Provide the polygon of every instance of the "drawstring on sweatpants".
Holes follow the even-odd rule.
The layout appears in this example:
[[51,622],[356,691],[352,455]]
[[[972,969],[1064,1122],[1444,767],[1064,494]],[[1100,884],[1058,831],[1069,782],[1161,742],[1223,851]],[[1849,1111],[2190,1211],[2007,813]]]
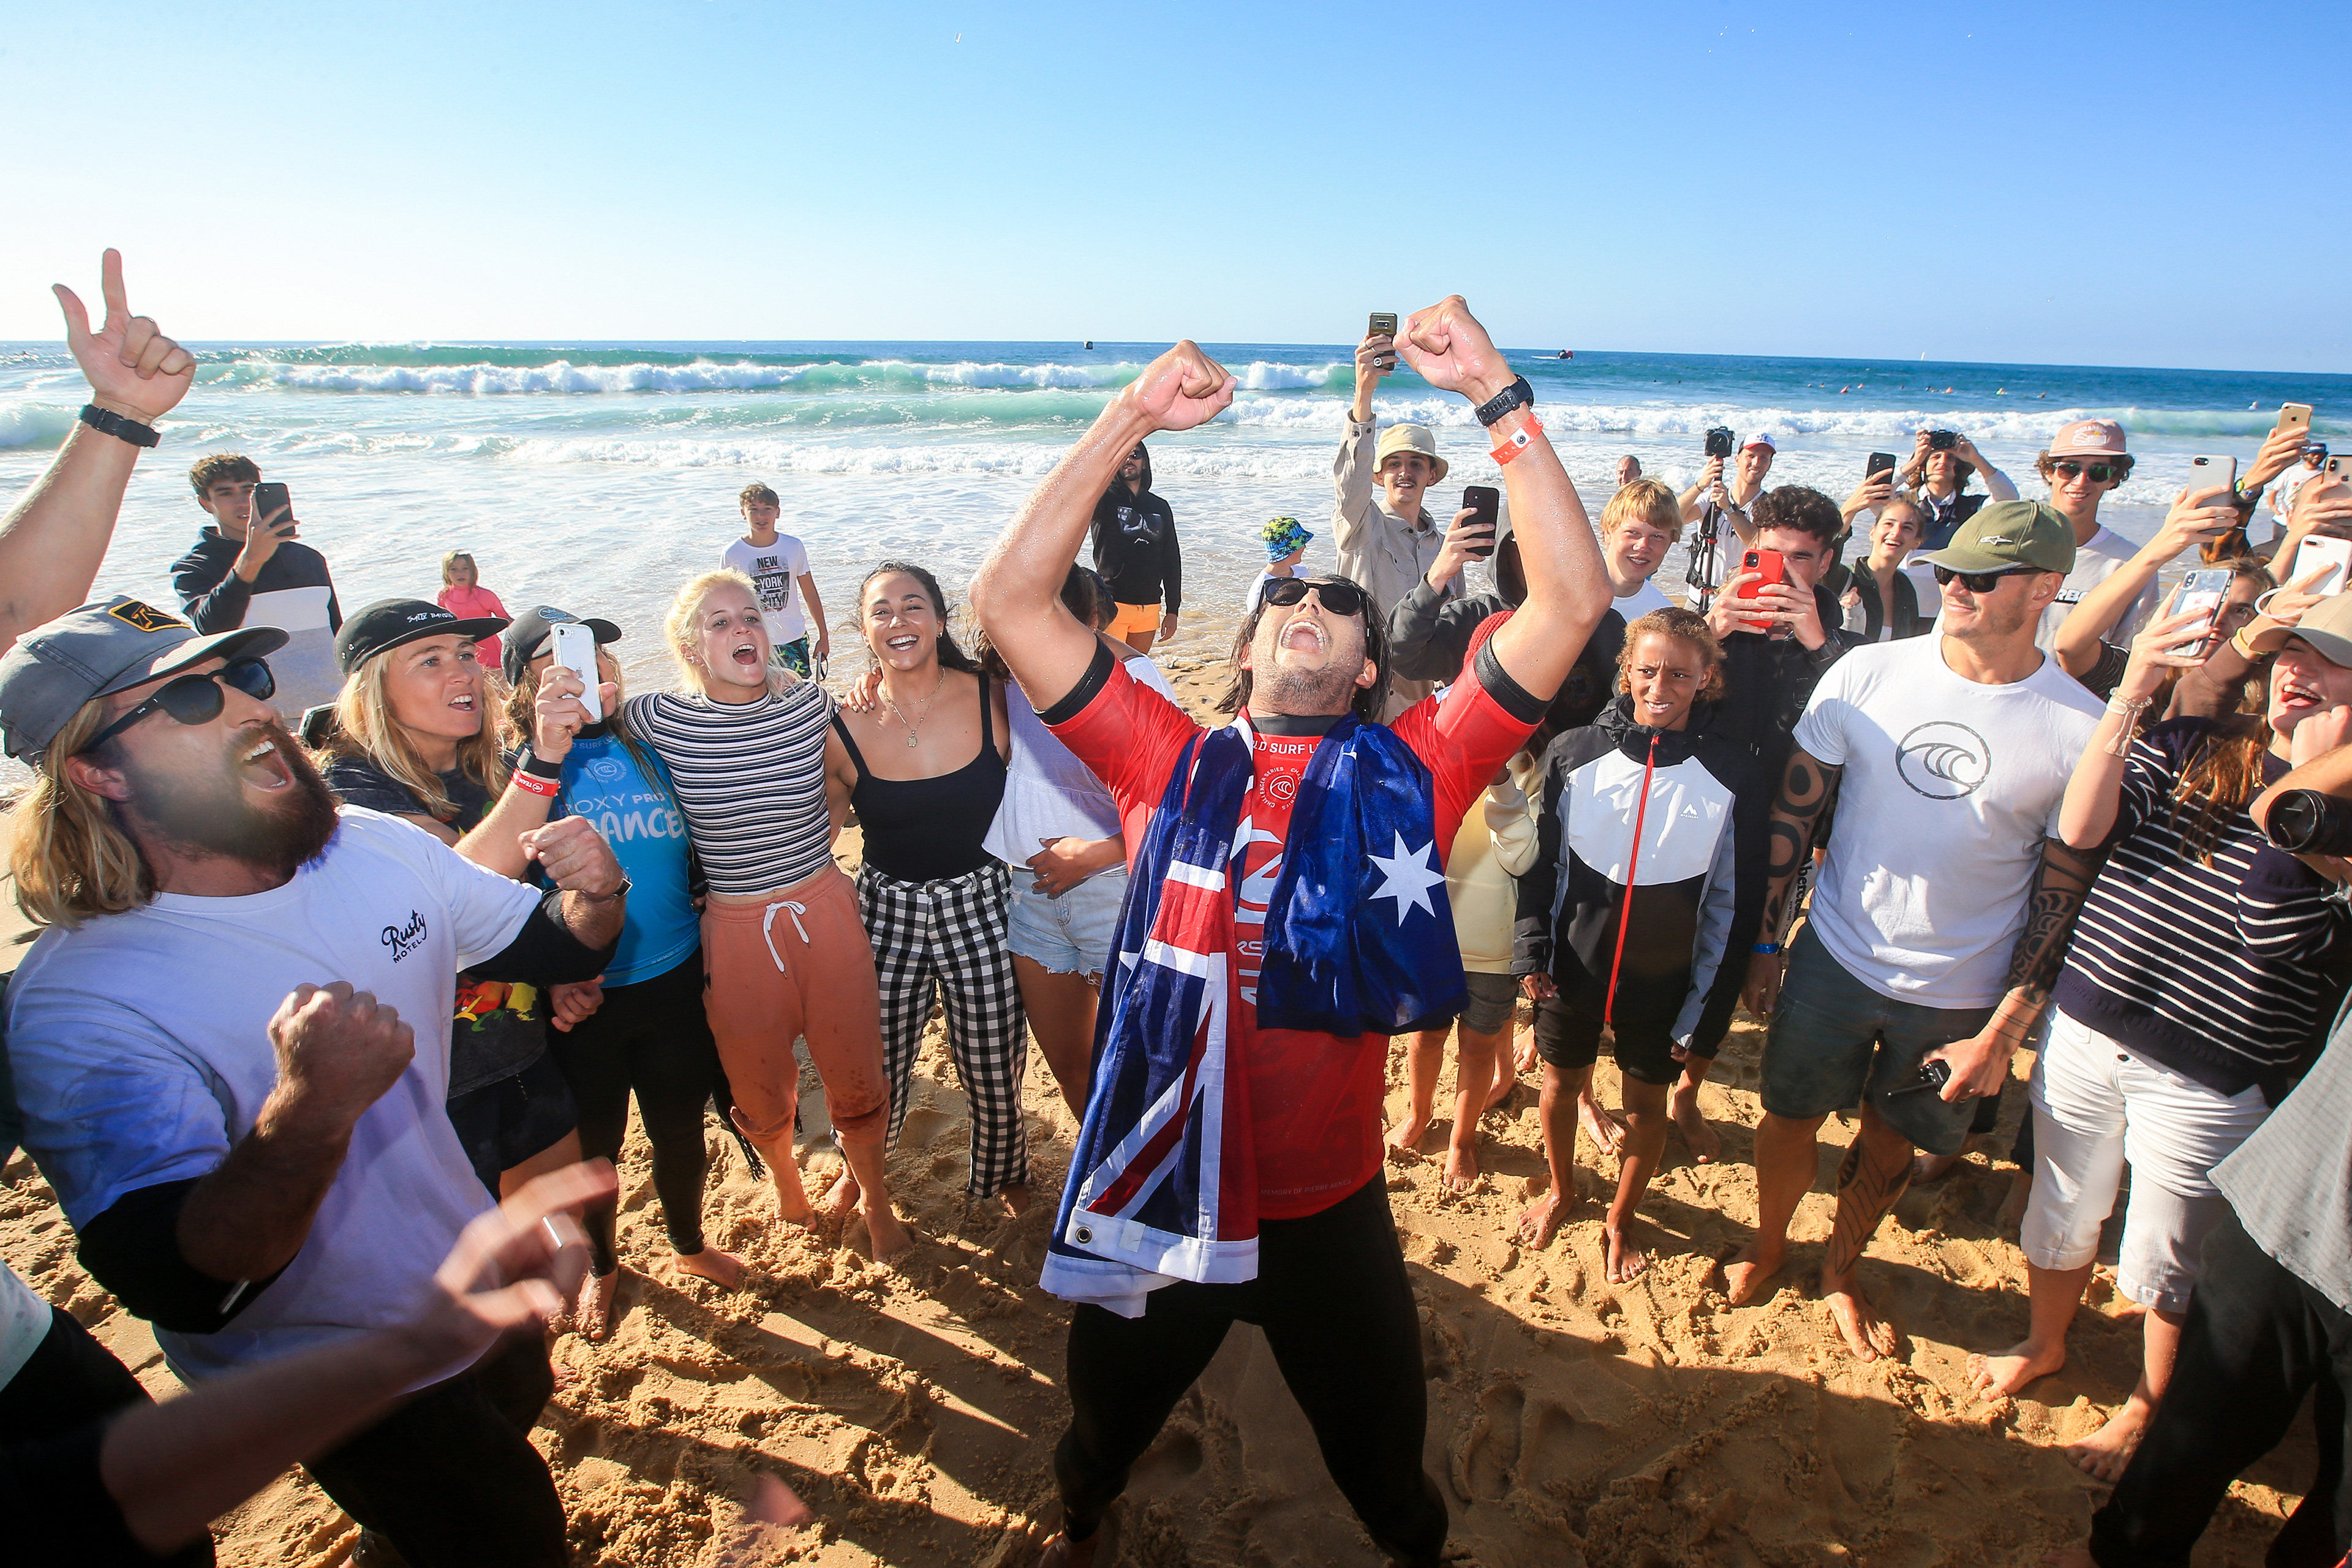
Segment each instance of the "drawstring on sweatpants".
[[800,917],[807,912],[806,906],[797,901],[787,900],[767,905],[763,914],[762,935],[776,968],[780,973],[789,973],[788,968],[774,946],[772,930],[773,921],[780,910],[788,911],[793,925],[805,947],[812,943]]
[[1636,881],[1648,797],[1654,768],[1654,755],[1661,734],[1653,732],[1646,754],[1631,858],[1627,872],[1625,896],[1604,1005],[1604,1026],[1613,1026],[1613,1005]]

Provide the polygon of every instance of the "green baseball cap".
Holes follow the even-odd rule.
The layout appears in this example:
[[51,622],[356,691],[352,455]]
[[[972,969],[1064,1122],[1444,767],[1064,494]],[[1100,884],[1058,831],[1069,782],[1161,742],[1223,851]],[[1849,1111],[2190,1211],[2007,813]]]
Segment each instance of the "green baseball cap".
[[1943,549],[1922,556],[1928,564],[1963,573],[1994,572],[2021,566],[2063,574],[2072,571],[2077,551],[2072,526],[2062,513],[2045,503],[2014,500],[1988,503],[1956,531]]

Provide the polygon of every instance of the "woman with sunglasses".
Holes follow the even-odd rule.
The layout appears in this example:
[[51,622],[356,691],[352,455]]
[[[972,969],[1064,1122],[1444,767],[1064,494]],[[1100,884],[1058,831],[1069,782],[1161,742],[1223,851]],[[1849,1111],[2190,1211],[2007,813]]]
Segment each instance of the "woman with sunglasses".
[[[510,782],[491,710],[492,692],[478,656],[477,640],[505,630],[499,617],[464,619],[424,600],[390,600],[370,605],[345,622],[335,645],[346,680],[334,706],[331,730],[315,748],[326,783],[345,803],[400,816],[454,847],[480,826]],[[448,1113],[476,1171],[490,1192],[509,1196],[530,1177],[579,1161],[576,1110],[567,1082],[548,1052],[548,998],[530,984],[486,982],[461,972],[451,1026]]]
[[868,573],[858,595],[862,632],[880,674],[877,711],[837,710],[827,787],[837,815],[854,805],[864,836],[857,896],[877,964],[886,1065],[890,1083],[889,1142],[894,1145],[908,1111],[914,1060],[936,994],[944,1004],[949,1047],[969,1106],[971,1152],[967,1191],[973,1199],[998,1197],[1016,1215],[1027,1205],[1029,1169],[1020,1099],[1027,1044],[1025,1012],[1007,937],[1011,874],[985,843],[1005,790],[1010,731],[1005,693],[956,643],[948,629],[943,595],[929,571],[893,560]]
[[2269,782],[2344,742],[2352,689],[2352,616],[2332,613],[2333,598],[2282,639],[2269,632],[2254,647],[2276,658],[2248,710],[2160,722],[2135,737],[2136,724],[2170,677],[2196,670],[2221,639],[2172,605],[2135,639],[2127,668],[2068,784],[2058,826],[2068,846],[2105,856],[2053,990],[2056,1010],[2030,1079],[2035,1168],[2020,1243],[2028,1262],[2032,1315],[2027,1338],[2000,1354],[1970,1358],[1976,1384],[1987,1398],[2012,1394],[2066,1363],[2065,1333],[2091,1274],[2126,1162],[2133,1171],[2117,1263],[2117,1291],[2145,1308],[2143,1373],[2129,1397],[2099,1431],[2068,1447],[2069,1458],[2103,1481],[2118,1477],[2168,1384],[2207,1235],[2228,1211],[2210,1173],[2256,1129],[2311,1061],[2345,988],[2339,962],[2344,921],[2325,877],[2269,843],[2248,807]]

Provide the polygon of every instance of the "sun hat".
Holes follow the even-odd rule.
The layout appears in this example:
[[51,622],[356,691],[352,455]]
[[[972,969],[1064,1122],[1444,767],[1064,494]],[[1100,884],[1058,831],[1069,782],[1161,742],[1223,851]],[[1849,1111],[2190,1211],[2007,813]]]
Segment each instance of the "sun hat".
[[1404,453],[1418,453],[1429,458],[1434,468],[1430,483],[1443,482],[1449,469],[1449,463],[1437,454],[1433,434],[1424,426],[1409,424],[1390,425],[1381,434],[1376,450],[1375,474],[1382,470],[1391,457]]
[[2291,630],[2291,640],[2301,639],[2334,665],[2352,668],[2352,594],[2339,594],[2326,597],[2302,616]]
[[509,685],[519,684],[532,660],[537,657],[558,624],[577,622],[590,628],[599,647],[622,640],[623,632],[613,621],[598,618],[583,619],[559,608],[542,605],[522,612],[509,626],[502,639],[502,665]]
[[1269,563],[1279,562],[1306,547],[1316,535],[1303,528],[1296,518],[1285,515],[1274,518],[1265,524],[1262,533]]
[[2115,421],[2100,419],[2083,419],[2063,425],[2053,438],[2049,450],[2051,457],[2120,457],[2127,455],[2125,434],[2120,425]]
[[503,616],[462,618],[438,605],[418,599],[390,599],[371,603],[344,622],[334,641],[339,666],[348,677],[373,656],[422,638],[449,634],[475,640],[499,634],[509,624]]
[[171,674],[210,658],[265,655],[283,646],[288,635],[278,627],[256,626],[201,637],[186,620],[125,595],[87,604],[26,633],[0,660],[0,738],[9,757],[37,758],[87,702]]
[[2017,500],[1986,504],[1958,529],[1943,549],[1919,557],[1928,564],[1963,573],[1994,572],[2021,565],[2063,574],[2073,569],[2077,550],[2073,528],[2063,515],[2046,503]]

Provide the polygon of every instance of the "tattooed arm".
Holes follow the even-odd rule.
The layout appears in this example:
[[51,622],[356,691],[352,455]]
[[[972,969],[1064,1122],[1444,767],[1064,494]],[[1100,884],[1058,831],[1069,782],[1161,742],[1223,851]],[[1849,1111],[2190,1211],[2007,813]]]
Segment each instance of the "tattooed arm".
[[[1811,854],[1819,820],[1833,796],[1843,768],[1821,762],[1800,748],[1793,751],[1784,771],[1767,831],[1769,891],[1759,928],[1744,938],[1735,931],[1734,941],[1761,942],[1782,929],[1785,906],[1800,870]],[[1781,980],[1783,954],[1750,953],[1741,1003],[1757,1017],[1769,1017],[1776,1002]]]
[[2014,946],[2004,994],[1983,1031],[1927,1054],[1929,1059],[1946,1060],[1951,1075],[1941,1094],[1946,1100],[2000,1094],[2012,1053],[2027,1040],[2046,1008],[2079,911],[2105,857],[2068,847],[2061,838],[2045,839],[2042,863],[2036,869],[2028,900],[2026,921]]

